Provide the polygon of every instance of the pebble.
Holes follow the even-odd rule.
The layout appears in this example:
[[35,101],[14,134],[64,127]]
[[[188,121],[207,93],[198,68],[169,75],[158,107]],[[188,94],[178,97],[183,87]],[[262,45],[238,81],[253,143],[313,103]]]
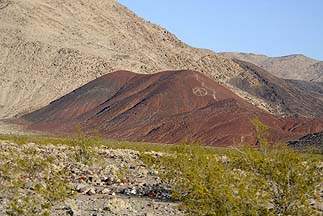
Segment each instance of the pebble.
[[91,188],[85,193],[90,196],[97,194],[96,193],[95,188]]
[[80,193],[83,193],[87,191],[88,189],[86,185],[84,184],[78,184],[75,188],[76,191]]
[[80,216],[80,213],[77,212],[79,211],[77,211],[71,207],[67,207],[66,209],[66,213],[71,216]]
[[107,188],[104,189],[100,192],[103,194],[109,194],[110,192],[111,191]]
[[129,180],[127,179],[123,179],[122,178],[121,183],[126,184],[130,183],[129,182]]

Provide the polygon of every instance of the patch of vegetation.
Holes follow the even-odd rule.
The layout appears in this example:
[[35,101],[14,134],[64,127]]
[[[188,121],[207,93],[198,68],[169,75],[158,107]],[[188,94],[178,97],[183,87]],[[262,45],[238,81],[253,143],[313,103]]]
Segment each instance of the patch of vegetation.
[[31,147],[26,147],[19,151],[13,148],[9,148],[4,151],[0,151],[0,191],[2,195],[7,197],[10,202],[7,206],[7,215],[18,216],[49,215],[49,211],[55,201],[56,202],[61,201],[73,195],[73,193],[69,185],[66,177],[68,176],[64,170],[56,170],[52,164],[54,159],[49,156],[45,157],[40,156],[35,148]]
[[[108,140],[100,138],[100,136],[95,133],[90,133],[85,136],[84,133],[79,131],[74,137],[64,137],[42,136],[37,136],[33,135],[29,136],[7,135],[0,135],[0,140],[9,141],[14,143],[23,145],[30,143],[34,143],[42,145],[53,145],[58,146],[62,145],[66,146],[75,147],[83,145],[86,146],[91,146],[92,148],[99,147],[104,147],[114,149],[128,149],[135,150],[141,152],[153,151],[156,152],[170,152],[168,153],[174,152],[179,145],[173,145],[154,143],[135,142],[123,141]],[[213,147],[215,148],[209,148],[215,151],[222,151],[224,148],[219,148]]]
[[[87,135],[82,131],[80,127],[78,127],[77,130],[77,137],[73,140],[72,144],[75,149],[75,154],[73,155],[76,161],[84,164],[89,165],[93,163],[94,159],[97,159],[98,155],[94,149],[94,146],[99,144],[99,137],[95,135]],[[93,134],[97,134],[94,131]]]
[[116,175],[118,179],[125,179],[129,173],[129,169],[125,167],[123,167],[121,168],[116,171]]
[[147,154],[142,157],[143,161],[158,168],[161,176],[165,181],[174,186],[173,198],[183,201],[183,208],[193,215],[319,215],[311,206],[309,201],[317,196],[316,188],[323,180],[321,171],[322,161],[283,147],[272,149],[262,149],[262,150],[251,148],[229,150],[223,155],[212,152],[201,146],[197,146],[183,145],[177,153],[165,155],[158,158]]
[[187,211],[189,215],[300,215],[321,215],[312,206],[310,201],[319,197],[317,187],[323,182],[322,168],[323,164],[321,156],[314,156],[295,151],[282,144],[276,145],[270,145],[266,139],[268,128],[259,121],[253,120],[258,136],[259,148],[235,148],[227,149],[223,152],[218,152],[200,145],[182,145],[173,147],[173,153],[156,156],[149,154],[142,154],[141,160],[151,167],[158,170],[162,179],[174,187],[173,198],[182,201],[182,208]]
[[[47,145],[65,145],[71,147],[75,161],[86,164],[92,164],[97,157],[96,148],[100,147],[118,149],[133,149],[141,152],[141,160],[147,164],[149,168],[158,170],[160,177],[167,183],[173,186],[173,198],[182,202],[181,208],[191,215],[233,215],[319,215],[309,201],[320,198],[316,187],[323,182],[322,166],[323,168],[322,155],[296,151],[283,144],[275,145],[267,141],[268,134],[268,127],[262,124],[258,119],[253,119],[253,124],[257,133],[258,148],[215,148],[205,147],[199,144],[192,144],[166,145],[112,141],[99,139],[95,136],[84,135],[80,130],[78,136],[69,138],[26,136],[0,135],[0,140],[8,140],[21,145],[32,143]],[[12,201],[7,212],[12,215],[47,215],[52,204],[73,195],[66,178],[69,174],[67,169],[57,170],[53,168],[54,158],[39,158],[36,150],[32,148],[25,148],[23,154],[13,150],[0,151],[0,193],[9,194]],[[121,169],[117,172],[118,178],[124,178],[127,174],[127,169]],[[33,179],[32,185],[26,185],[27,179]]]

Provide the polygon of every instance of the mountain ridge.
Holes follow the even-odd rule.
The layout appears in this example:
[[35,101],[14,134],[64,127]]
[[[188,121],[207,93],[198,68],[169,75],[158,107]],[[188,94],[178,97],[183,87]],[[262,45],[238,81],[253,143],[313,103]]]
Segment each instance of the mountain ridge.
[[[308,107],[301,108],[306,102],[300,101],[299,108],[296,113],[281,113],[286,110],[279,100],[270,100],[265,96],[250,89],[235,85],[237,80],[244,80],[249,86],[257,85],[259,89],[266,89],[270,88],[263,80],[246,70],[242,65],[208,50],[194,48],[182,42],[172,33],[137,16],[125,7],[113,0],[100,0],[96,1],[72,0],[68,2],[61,0],[54,1],[46,0],[8,0],[9,5],[1,9],[0,18],[0,90],[0,118],[10,118],[28,113],[47,105],[54,100],[98,77],[117,70],[128,70],[146,74],[154,73],[158,71],[188,69],[200,72],[217,81],[256,106],[273,114],[315,116],[323,116],[315,107],[308,112]],[[266,75],[262,75],[262,79],[267,80]]]
[[21,113],[25,113],[44,106],[50,101],[59,97],[89,81],[94,79],[106,73],[121,69],[132,70],[143,73],[149,73],[169,69],[195,68],[201,70],[206,70],[214,76],[220,73],[222,77],[229,76],[237,65],[209,51],[195,49],[181,42],[172,34],[165,29],[144,20],[113,0],[103,1],[79,1],[73,0],[68,3],[64,1],[10,0],[8,6],[2,9],[0,16],[0,55],[0,71],[1,75],[0,86],[3,90],[0,96],[0,111],[1,117],[9,117]]
[[261,54],[247,53],[227,52],[223,52],[218,54],[231,59],[235,59],[234,58],[252,63],[268,71],[281,78],[288,79],[300,80],[318,82],[323,82],[323,61],[317,60],[306,56],[302,54],[293,54],[284,56],[276,57],[271,57]]

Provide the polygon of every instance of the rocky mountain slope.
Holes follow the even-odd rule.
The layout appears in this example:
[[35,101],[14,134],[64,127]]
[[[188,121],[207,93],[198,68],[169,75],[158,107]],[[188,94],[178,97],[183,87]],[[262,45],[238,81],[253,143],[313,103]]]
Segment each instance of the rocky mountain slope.
[[[268,100],[268,98],[251,90],[234,85],[230,80],[243,80],[251,86],[256,85],[260,88],[269,88],[265,82],[252,74],[235,62],[207,50],[193,48],[183,43],[165,29],[140,18],[123,6],[113,0],[71,0],[67,2],[62,0],[53,1],[47,0],[0,0],[0,118],[8,118],[33,111],[102,75],[120,69],[135,71],[141,73],[152,73],[163,70],[188,69],[199,71],[223,84],[248,101],[263,109],[276,114],[284,112],[283,104],[278,101]],[[323,116],[314,109],[310,112],[297,110],[291,114]],[[305,103],[299,102],[301,107]]]
[[165,29],[150,23],[140,18],[114,0],[95,0],[86,1],[72,0],[68,2],[61,0],[57,1],[43,0],[2,0],[0,10],[0,72],[1,76],[0,87],[1,91],[0,100],[0,117],[10,117],[22,112],[27,112],[40,107],[97,77],[117,69],[129,69],[143,73],[149,73],[163,69],[175,69],[190,68],[205,72],[214,77],[221,75],[224,80],[240,70],[238,66],[231,61],[218,56],[210,51],[194,49],[183,43]]
[[234,59],[235,58],[244,61],[250,62],[270,72],[279,77],[286,79],[290,79],[310,81],[317,82],[323,82],[323,62],[307,57],[303,55],[291,55],[279,57],[270,57],[263,55],[259,55],[251,53],[242,53],[228,52],[218,53],[228,58]]
[[298,137],[310,132],[323,130],[323,121],[300,118],[279,118],[265,112],[247,102],[213,80],[197,72],[191,71],[169,71],[148,75],[138,74],[126,71],[120,71],[108,74],[93,81],[57,100],[39,110],[23,116],[30,128],[35,130],[74,134],[78,125],[86,131],[96,130],[103,136],[110,139],[133,141],[140,141],[160,143],[176,143],[182,140],[193,141],[201,141],[206,144],[220,146],[256,143],[256,134],[250,120],[257,117],[264,123],[270,127],[271,141],[280,141]]
[[250,83],[245,79],[236,78],[229,81],[229,82],[240,89],[245,90],[261,98],[265,98],[267,103],[274,105],[275,104],[280,104],[279,108],[281,113],[300,114],[305,114],[309,116],[313,115],[322,118],[323,114],[323,83],[312,83],[304,81],[290,80],[281,79],[274,76],[260,67],[258,67],[251,63],[242,61],[236,59],[232,61],[234,61],[251,74],[256,79],[262,84],[258,84]]
[[323,144],[323,132],[320,132],[316,133],[308,134],[303,137],[297,140],[289,141],[288,144],[293,147],[299,149],[314,148],[318,148],[321,150],[322,150]]

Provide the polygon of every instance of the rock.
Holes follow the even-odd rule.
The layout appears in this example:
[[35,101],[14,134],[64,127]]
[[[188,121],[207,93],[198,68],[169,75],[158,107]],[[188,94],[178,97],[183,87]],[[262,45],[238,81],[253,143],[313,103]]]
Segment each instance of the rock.
[[32,182],[30,181],[29,181],[25,183],[24,187],[27,189],[34,190],[34,186]]
[[153,170],[148,173],[148,174],[152,176],[158,176],[158,171],[157,170]]
[[78,184],[77,186],[76,184],[75,190],[80,193],[83,193],[87,191],[88,189],[86,185],[84,184]]
[[71,216],[80,216],[81,215],[76,209],[71,207],[67,207],[66,209],[66,213]]
[[130,183],[129,182],[129,180],[127,179],[121,179],[121,183],[126,184]]
[[137,195],[137,191],[135,187],[131,187],[133,188],[127,188],[122,191],[123,194],[128,195]]
[[108,177],[103,179],[103,183],[104,181],[107,185],[111,185],[117,182],[117,180],[114,176],[110,176]]
[[69,211],[68,209],[66,213],[71,216],[74,216],[74,211],[71,209],[69,209]]
[[91,188],[85,193],[90,196],[97,194],[96,193],[95,188]]
[[107,188],[105,188],[100,192],[103,194],[109,194],[110,192],[111,191]]
[[81,181],[85,181],[86,180],[86,176],[80,176],[79,179]]
[[136,188],[135,187],[131,189],[130,194],[135,195],[137,194]]
[[88,182],[93,184],[93,183],[97,185],[99,185],[101,183],[101,179],[96,175],[91,175],[93,176],[89,176],[88,181]]
[[119,213],[127,209],[129,210],[132,209],[130,205],[126,202],[123,200],[119,198],[115,198],[110,200],[109,200],[104,208],[104,210],[111,211],[109,212],[115,213]]

